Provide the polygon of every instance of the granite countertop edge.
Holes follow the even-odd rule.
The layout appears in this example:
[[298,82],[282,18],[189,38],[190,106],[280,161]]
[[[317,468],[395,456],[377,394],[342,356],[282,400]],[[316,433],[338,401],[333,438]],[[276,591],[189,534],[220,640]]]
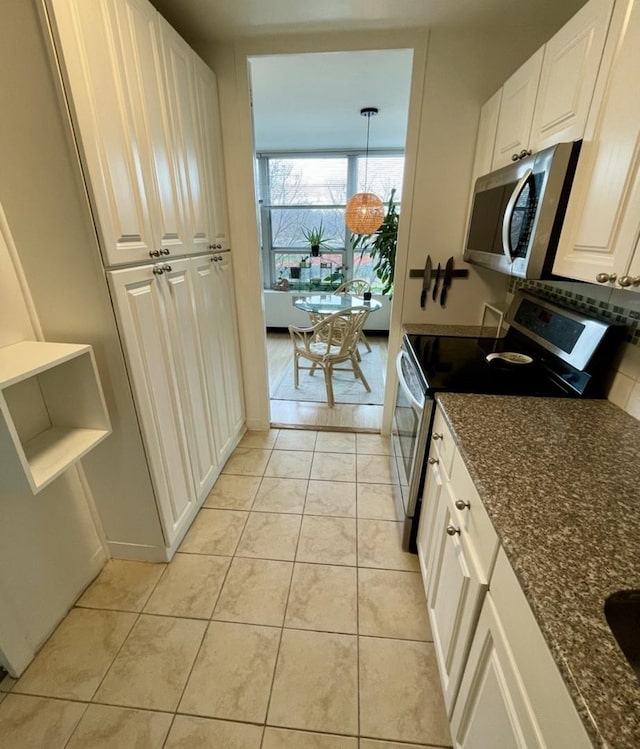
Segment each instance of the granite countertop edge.
[[[585,610],[565,608],[561,616],[554,610],[562,590],[567,598],[578,585],[559,563],[556,579],[547,579],[549,566],[532,543],[526,549],[529,529],[523,512],[518,518],[517,491],[505,501],[514,465],[504,468],[504,446],[492,444],[493,449],[485,449],[487,435],[499,440],[503,425],[508,436],[519,429],[532,435],[526,461],[521,466],[518,488],[540,482],[540,469],[548,470],[543,445],[544,426],[532,416],[553,414],[555,431],[562,433],[563,426],[578,431],[583,420],[588,435],[589,418],[580,419],[580,414],[596,416],[606,428],[590,435],[592,440],[609,440],[608,448],[615,449],[615,437],[633,437],[636,445],[640,445],[640,423],[607,401],[580,401],[569,399],[547,399],[443,393],[436,396],[462,456],[519,582],[586,729],[595,746],[631,749],[640,745],[640,686],[606,624],[603,611],[605,592],[623,589],[610,581],[623,579],[625,565],[635,558],[635,566],[628,570],[628,588],[640,588],[639,550],[640,504],[630,508],[626,502],[612,502],[623,507],[629,530],[628,545],[614,565],[619,576],[603,574],[611,559],[597,555],[601,548],[590,544],[590,575],[602,575],[594,586],[602,592],[586,597]],[[570,502],[574,505],[566,510],[574,524],[569,528],[580,542],[581,530],[576,528],[575,487],[563,484],[563,474],[545,477],[546,484],[557,483],[558,491],[552,502]],[[610,532],[611,538],[603,538],[602,548],[621,543],[617,525],[609,515],[603,517],[597,533]],[[594,491],[602,493],[608,471],[601,471],[602,462],[592,468],[599,473]],[[595,652],[585,670],[584,651],[590,644]],[[629,479],[631,486],[640,486],[639,467]],[[548,532],[562,540],[562,530],[555,527]],[[627,449],[638,465],[636,446]],[[499,407],[493,423],[490,417],[495,405]],[[611,486],[619,492],[619,485],[611,478]],[[554,549],[561,558],[563,549],[557,545]],[[585,529],[584,538],[591,538],[591,530]],[[540,446],[540,454],[536,456],[536,445]],[[590,484],[588,474],[584,484]]]

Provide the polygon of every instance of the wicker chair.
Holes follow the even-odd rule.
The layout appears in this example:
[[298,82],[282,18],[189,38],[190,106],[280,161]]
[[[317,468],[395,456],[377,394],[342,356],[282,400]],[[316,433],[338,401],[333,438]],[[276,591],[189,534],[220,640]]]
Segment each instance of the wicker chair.
[[[366,292],[371,292],[371,286],[369,282],[363,279],[353,279],[344,283],[334,291],[335,294],[349,294],[355,296],[361,296]],[[366,347],[368,352],[371,352],[371,347],[362,329],[360,336],[360,340]]]
[[[294,387],[299,388],[299,369],[310,370],[311,377],[317,368],[323,369],[328,405],[333,408],[335,402],[333,392],[332,375],[334,368],[343,371],[352,371],[357,379],[361,380],[366,390],[370,392],[370,387],[358,364],[357,355],[357,345],[362,326],[370,312],[366,309],[357,309],[353,310],[343,310],[322,318],[319,322],[307,328],[288,326],[294,349]],[[310,366],[302,366],[299,359],[305,359],[310,362]],[[336,367],[336,365],[350,361],[351,367]]]

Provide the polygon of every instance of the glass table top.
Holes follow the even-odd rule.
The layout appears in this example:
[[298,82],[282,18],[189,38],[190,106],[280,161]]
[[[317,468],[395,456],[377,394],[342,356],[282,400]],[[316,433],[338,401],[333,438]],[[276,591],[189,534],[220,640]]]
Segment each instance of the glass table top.
[[382,306],[381,302],[373,299],[369,300],[365,300],[361,297],[355,296],[348,294],[320,294],[303,297],[298,297],[293,303],[295,307],[304,311],[321,314],[330,314],[338,311],[347,309],[366,308],[373,312],[380,309]]

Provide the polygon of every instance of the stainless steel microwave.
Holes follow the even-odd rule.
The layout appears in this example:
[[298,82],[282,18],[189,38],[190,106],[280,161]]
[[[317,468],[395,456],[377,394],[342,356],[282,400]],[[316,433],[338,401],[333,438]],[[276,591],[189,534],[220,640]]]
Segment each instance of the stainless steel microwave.
[[517,161],[496,171],[478,178],[475,185],[464,251],[464,261],[520,278],[535,279],[548,278],[551,272],[580,148],[580,142],[558,144]]

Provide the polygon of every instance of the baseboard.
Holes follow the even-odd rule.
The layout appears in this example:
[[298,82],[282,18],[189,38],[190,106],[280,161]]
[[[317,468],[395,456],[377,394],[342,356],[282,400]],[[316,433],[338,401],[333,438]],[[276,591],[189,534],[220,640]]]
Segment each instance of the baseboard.
[[108,547],[112,558],[136,561],[143,561],[159,563],[166,562],[170,560],[169,550],[165,547],[136,544],[131,544],[120,542],[114,542],[108,541]]

